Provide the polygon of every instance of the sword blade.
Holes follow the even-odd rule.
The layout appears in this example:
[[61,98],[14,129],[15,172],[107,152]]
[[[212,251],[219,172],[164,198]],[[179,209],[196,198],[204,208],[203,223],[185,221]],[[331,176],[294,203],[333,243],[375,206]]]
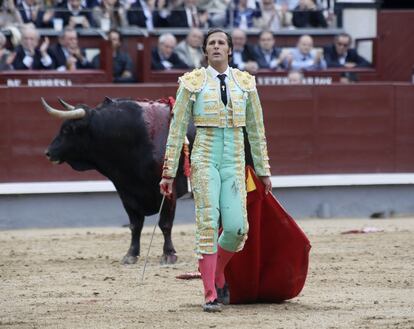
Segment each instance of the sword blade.
[[143,282],[146,268],[148,260],[148,258],[154,235],[156,228],[160,220],[161,212],[164,203],[165,197],[165,195],[163,195],[163,196],[159,210],[158,215],[158,219],[155,224],[153,230],[151,237],[150,242],[145,259],[144,265],[141,278],[141,283]]

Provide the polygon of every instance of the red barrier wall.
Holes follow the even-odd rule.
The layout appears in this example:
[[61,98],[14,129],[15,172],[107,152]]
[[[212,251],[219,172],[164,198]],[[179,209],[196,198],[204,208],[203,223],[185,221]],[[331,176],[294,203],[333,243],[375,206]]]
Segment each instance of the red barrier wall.
[[[358,173],[399,172],[414,172],[414,86],[406,84],[357,84],[353,85],[309,86],[264,86],[259,88],[263,106],[272,170],[272,174]],[[0,182],[45,181],[101,179],[100,175],[94,172],[77,172],[65,165],[56,166],[49,163],[43,154],[45,149],[59,129],[61,122],[49,116],[43,109],[40,103],[40,96],[45,97],[52,106],[59,107],[56,97],[61,97],[71,104],[84,103],[94,106],[103,100],[104,96],[156,99],[176,94],[176,83],[161,86],[145,84],[140,86],[96,85],[62,88],[0,88]]]
[[414,29],[414,10],[384,10],[378,12],[378,37],[377,72],[379,73],[378,80],[387,81],[410,81],[413,73],[414,61],[414,37],[413,33]]

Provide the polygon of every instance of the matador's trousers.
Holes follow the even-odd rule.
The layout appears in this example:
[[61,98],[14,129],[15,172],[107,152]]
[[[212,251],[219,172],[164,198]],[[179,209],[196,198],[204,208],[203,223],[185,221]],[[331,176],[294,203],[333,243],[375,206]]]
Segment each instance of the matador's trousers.
[[[244,140],[242,127],[234,128],[198,127],[191,155],[191,165],[192,171],[191,178],[194,195],[196,212],[196,254],[201,259],[203,254],[211,254],[217,252],[217,242],[224,249],[228,251],[237,251],[241,250],[247,237],[248,227],[246,204],[245,171]],[[218,241],[219,218],[223,229]]]

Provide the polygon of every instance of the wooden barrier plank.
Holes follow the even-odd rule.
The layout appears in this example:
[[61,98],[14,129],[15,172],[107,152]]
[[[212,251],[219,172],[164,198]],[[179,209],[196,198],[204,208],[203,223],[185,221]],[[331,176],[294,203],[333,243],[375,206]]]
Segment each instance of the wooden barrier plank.
[[411,172],[414,162],[414,85],[407,85],[405,86],[399,86],[395,88],[396,123],[395,124],[396,143],[395,147],[396,151],[395,166],[397,171],[404,172]]
[[357,171],[362,172],[385,172],[394,170],[393,142],[394,138],[393,124],[394,120],[393,86],[367,85],[363,87],[356,85],[339,86],[318,87],[316,96],[317,128],[315,135],[315,140],[319,162],[317,172],[333,171],[342,172]]
[[276,87],[259,87],[259,91],[263,107],[266,133],[268,141],[271,141],[268,146],[272,169],[272,174],[281,174],[288,173],[293,174],[311,170],[313,166],[312,138],[313,132],[313,109],[309,107],[313,99],[313,86],[282,86]]
[[[412,110],[414,103],[414,86],[405,84],[358,84],[356,85],[310,86],[263,86],[259,87],[263,108],[270,156],[273,175],[299,175],[321,173],[368,173],[391,172],[414,172],[414,115]],[[77,172],[65,165],[57,166],[50,163],[44,155],[44,151],[58,131],[61,121],[48,115],[40,105],[40,96],[46,96],[48,101],[52,106],[61,108],[56,97],[61,97],[71,104],[84,103],[93,106],[103,101],[104,96],[115,97],[146,98],[154,99],[174,95],[177,84],[166,84],[161,87],[157,85],[103,85],[62,88],[0,88],[0,103],[2,107],[0,114],[2,133],[0,137],[0,182],[49,181],[102,179],[101,175],[93,171]]]

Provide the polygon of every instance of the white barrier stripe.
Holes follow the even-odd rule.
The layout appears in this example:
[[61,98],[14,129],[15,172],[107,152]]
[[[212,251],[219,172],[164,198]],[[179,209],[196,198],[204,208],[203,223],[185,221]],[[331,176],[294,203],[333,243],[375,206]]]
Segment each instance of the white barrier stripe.
[[37,194],[60,193],[79,193],[102,192],[114,192],[115,188],[111,181],[66,181],[58,182],[54,181],[52,182],[33,182],[11,183],[0,183],[0,194],[5,194],[9,195],[18,194]]
[[381,185],[407,185],[414,184],[414,173],[387,173],[385,174],[336,174],[314,175],[298,175],[276,176],[272,176],[271,179],[273,187],[279,188],[284,187],[312,187],[335,186],[358,186]]
[[[315,187],[334,186],[358,186],[381,185],[407,185],[414,184],[414,173],[389,173],[385,174],[337,174],[315,175],[280,175],[271,177],[273,188]],[[116,187],[109,181],[89,181],[35,182],[9,183],[0,183],[0,195],[33,194],[64,193],[82,193],[105,192],[114,192]]]

